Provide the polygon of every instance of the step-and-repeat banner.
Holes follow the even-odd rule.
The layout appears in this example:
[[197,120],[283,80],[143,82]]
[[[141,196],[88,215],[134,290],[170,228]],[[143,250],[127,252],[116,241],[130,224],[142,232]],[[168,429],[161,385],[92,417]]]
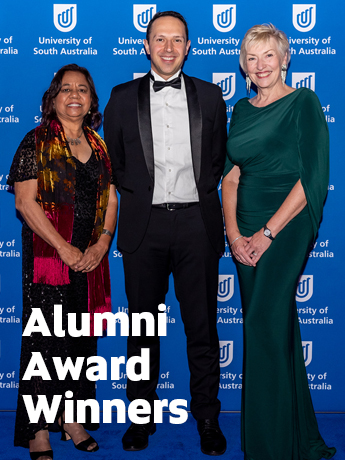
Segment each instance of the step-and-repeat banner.
[[[13,155],[24,135],[41,121],[41,99],[55,72],[63,65],[76,63],[89,69],[95,82],[103,112],[113,86],[140,76],[151,68],[143,47],[147,23],[156,11],[177,10],[185,16],[190,28],[191,48],[184,69],[186,73],[214,83],[222,88],[229,122],[235,102],[246,95],[245,80],[239,68],[240,45],[245,32],[254,24],[271,23],[286,32],[291,46],[291,64],[288,71],[287,84],[297,88],[303,86],[313,89],[319,97],[330,132],[331,144],[331,171],[328,196],[321,228],[296,293],[297,306],[308,378],[315,409],[319,411],[345,411],[344,325],[345,321],[344,296],[344,205],[345,201],[344,178],[344,144],[341,139],[344,123],[342,92],[344,69],[344,34],[343,30],[344,4],[342,0],[317,1],[313,5],[269,0],[214,4],[209,0],[190,1],[178,0],[146,4],[105,0],[98,1],[84,0],[75,4],[58,4],[45,0],[30,2],[18,0],[1,4],[0,20],[0,296],[0,409],[16,409],[21,333],[22,292],[21,283],[21,222],[15,210],[13,190],[5,184]],[[242,313],[236,270],[228,246],[220,262],[218,301],[218,323],[221,363],[220,397],[223,410],[239,410],[242,381]],[[167,297],[167,336],[161,338],[161,375],[158,391],[160,399],[189,399],[189,374],[186,356],[186,342],[172,279]],[[110,251],[113,312],[127,312],[121,254],[114,241]],[[126,374],[124,364],[118,380],[105,380],[97,382],[97,397],[99,401],[118,398],[125,400]],[[126,355],[126,337],[117,336],[99,339],[98,353],[109,361],[112,356]]]

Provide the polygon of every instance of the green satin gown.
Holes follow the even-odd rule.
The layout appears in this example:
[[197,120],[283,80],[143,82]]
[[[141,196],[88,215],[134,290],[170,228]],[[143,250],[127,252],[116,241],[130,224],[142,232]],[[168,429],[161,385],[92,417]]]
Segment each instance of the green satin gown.
[[224,176],[237,164],[241,171],[237,200],[237,222],[242,235],[249,236],[261,229],[281,205],[297,181],[301,179],[308,204],[277,236],[254,268],[237,263],[244,319],[244,345],[242,407],[242,447],[246,460],[314,460],[333,457],[336,449],[327,447],[319,433],[309,390],[302,349],[295,297],[298,279],[303,269],[311,245],[317,233],[327,192],[329,169],[329,148],[328,129],[318,97],[309,89],[301,88],[265,107],[259,108],[251,105],[247,98],[240,100],[236,105],[232,116],[227,147],[228,153]]

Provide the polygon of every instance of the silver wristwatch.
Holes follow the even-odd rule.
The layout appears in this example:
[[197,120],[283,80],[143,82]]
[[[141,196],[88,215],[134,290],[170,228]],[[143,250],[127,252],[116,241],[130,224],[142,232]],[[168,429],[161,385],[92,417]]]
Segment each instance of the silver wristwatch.
[[271,232],[266,225],[265,223],[264,228],[264,232],[263,232],[266,237],[273,241],[275,238],[273,237]]
[[103,228],[102,233],[103,234],[105,234],[111,237],[112,239],[113,235],[112,232],[111,232],[108,230]]

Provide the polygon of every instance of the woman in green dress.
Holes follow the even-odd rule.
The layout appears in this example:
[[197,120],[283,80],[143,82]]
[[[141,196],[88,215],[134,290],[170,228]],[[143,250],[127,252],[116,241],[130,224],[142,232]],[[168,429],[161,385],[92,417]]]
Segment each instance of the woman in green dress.
[[302,349],[295,299],[298,280],[306,261],[310,247],[316,236],[322,215],[323,205],[327,193],[329,166],[329,149],[328,128],[317,96],[307,88],[294,89],[285,85],[286,70],[290,59],[289,44],[285,34],[271,25],[253,26],[246,34],[241,47],[240,64],[246,74],[247,87],[254,83],[258,93],[251,99],[241,99],[235,106],[231,121],[228,143],[228,154],[222,187],[223,204],[227,234],[238,272],[244,316],[244,350],[242,404],[242,447],[246,460],[314,460],[333,457],[336,449],[327,447],[319,433],[309,390]]

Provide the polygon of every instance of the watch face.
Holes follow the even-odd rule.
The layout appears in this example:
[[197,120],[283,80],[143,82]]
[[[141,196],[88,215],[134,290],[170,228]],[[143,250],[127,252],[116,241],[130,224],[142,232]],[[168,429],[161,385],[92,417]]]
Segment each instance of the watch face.
[[271,235],[271,233],[269,229],[265,229],[264,231],[264,235],[267,237]]

